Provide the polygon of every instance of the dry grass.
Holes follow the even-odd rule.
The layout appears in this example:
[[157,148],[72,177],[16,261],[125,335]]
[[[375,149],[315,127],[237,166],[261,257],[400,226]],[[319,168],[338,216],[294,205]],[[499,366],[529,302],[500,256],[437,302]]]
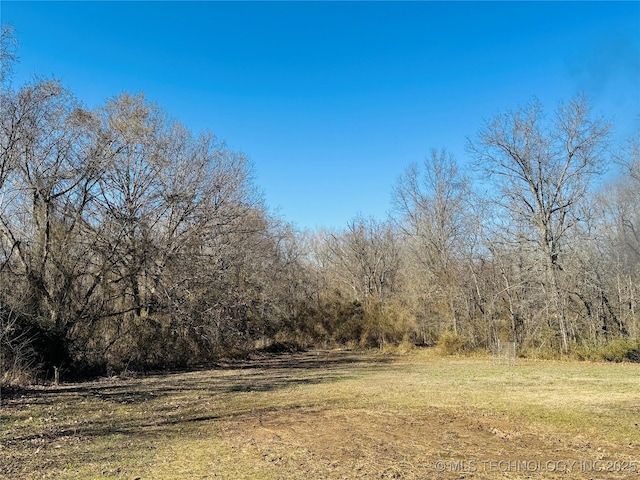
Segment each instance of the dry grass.
[[440,358],[424,351],[401,355],[361,354],[346,352],[312,352],[233,363],[216,369],[32,389],[2,401],[0,440],[0,478],[163,479],[225,478],[229,479],[370,478],[636,478],[640,452],[640,365],[608,364],[564,362],[520,362],[515,366],[495,365],[490,358]]

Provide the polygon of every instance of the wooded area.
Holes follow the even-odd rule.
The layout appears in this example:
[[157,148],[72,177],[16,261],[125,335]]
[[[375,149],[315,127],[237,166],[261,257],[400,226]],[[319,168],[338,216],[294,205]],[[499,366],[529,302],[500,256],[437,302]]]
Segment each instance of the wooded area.
[[[638,298],[640,294],[640,134],[620,146],[611,141],[612,125],[592,112],[587,98],[577,97],[548,112],[536,101],[491,119],[469,140],[468,151],[475,164],[476,181],[464,173],[447,150],[434,150],[423,163],[409,166],[394,188],[394,215],[385,221],[356,217],[339,231],[301,232],[269,213],[252,178],[251,162],[209,132],[194,134],[141,94],[122,93],[90,111],[57,80],[37,78],[17,88],[10,83],[15,41],[10,30],[2,30],[0,198],[0,369],[3,384],[52,377],[54,366],[70,377],[124,370],[188,366],[270,345],[379,347],[399,344],[442,345],[452,350],[490,349],[496,340],[516,341],[522,353],[613,360],[640,360]],[[619,178],[605,184],[601,176],[613,161],[622,169]]]

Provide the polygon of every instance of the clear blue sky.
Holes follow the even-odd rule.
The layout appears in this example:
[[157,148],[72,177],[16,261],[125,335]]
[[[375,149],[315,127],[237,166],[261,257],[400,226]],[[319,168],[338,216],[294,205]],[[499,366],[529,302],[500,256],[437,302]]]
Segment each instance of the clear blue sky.
[[463,166],[467,160],[464,144],[495,113],[516,107],[537,96],[551,111],[558,101],[582,91],[591,97],[596,108],[617,122],[617,139],[638,128],[640,109],[640,2],[569,3],[561,2],[442,2],[372,3],[312,2],[14,2],[3,0],[0,4],[1,23],[14,23],[20,45],[14,83],[18,85],[34,75],[56,76],[90,108],[123,91],[141,92],[195,132],[210,129],[233,149],[244,152],[255,165],[256,183],[262,190],[268,207],[301,228],[342,227],[358,213],[383,218],[390,208],[393,184],[410,162],[421,162],[432,148],[447,147]]

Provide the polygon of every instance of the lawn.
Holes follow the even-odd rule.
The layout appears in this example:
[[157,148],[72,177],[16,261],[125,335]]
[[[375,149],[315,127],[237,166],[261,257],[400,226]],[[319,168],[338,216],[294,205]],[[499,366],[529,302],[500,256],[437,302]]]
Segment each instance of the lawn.
[[315,351],[234,362],[203,370],[106,379],[93,382],[32,388],[3,398],[0,413],[0,479],[68,479],[225,479],[462,478],[640,478],[640,365],[519,360],[516,365],[498,365],[491,358],[439,357],[428,351],[415,351],[404,355],[339,351]]

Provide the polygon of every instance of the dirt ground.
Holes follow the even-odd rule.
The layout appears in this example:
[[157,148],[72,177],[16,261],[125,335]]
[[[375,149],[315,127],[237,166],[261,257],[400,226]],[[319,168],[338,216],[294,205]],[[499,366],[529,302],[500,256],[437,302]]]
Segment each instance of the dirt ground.
[[471,412],[454,412],[442,409],[431,408],[411,411],[394,411],[299,409],[283,412],[275,412],[239,419],[229,424],[226,431],[239,455],[260,458],[269,465],[278,478],[376,479],[385,478],[419,479],[510,478],[617,479],[640,478],[636,461],[637,447],[624,454],[615,446],[602,444],[594,445],[588,441],[539,432],[500,418]]

